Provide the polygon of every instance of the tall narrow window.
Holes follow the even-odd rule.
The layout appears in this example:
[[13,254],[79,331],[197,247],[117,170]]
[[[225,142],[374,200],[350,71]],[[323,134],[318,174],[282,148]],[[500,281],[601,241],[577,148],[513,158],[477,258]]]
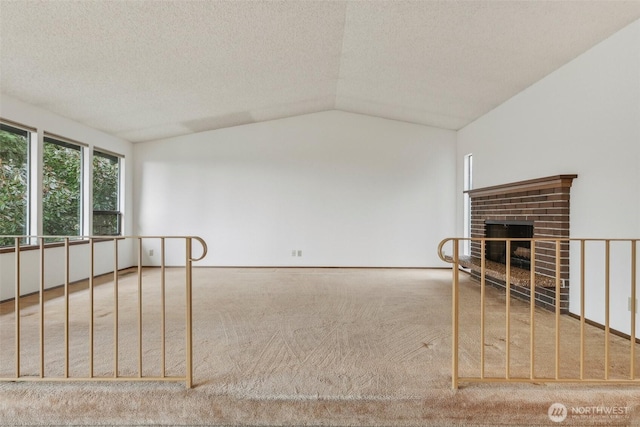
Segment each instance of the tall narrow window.
[[[472,154],[467,154],[464,158],[464,174],[463,178],[464,202],[463,212],[464,220],[464,228],[463,232],[465,238],[471,238],[471,200],[467,191],[473,189],[473,182],[472,178],[473,174],[473,169]],[[464,241],[463,250],[463,255],[470,255],[470,247],[471,249],[470,241]]]
[[45,137],[43,155],[43,235],[59,236],[77,236],[82,234],[82,147],[77,145],[47,137]]
[[[28,213],[29,167],[28,169],[29,160],[30,132],[4,124],[0,124],[0,235],[24,235],[28,234],[29,217]],[[14,238],[0,238],[0,246],[14,245]]]
[[94,151],[93,158],[93,235],[121,235],[121,230],[120,191],[120,158],[115,156],[98,151]]

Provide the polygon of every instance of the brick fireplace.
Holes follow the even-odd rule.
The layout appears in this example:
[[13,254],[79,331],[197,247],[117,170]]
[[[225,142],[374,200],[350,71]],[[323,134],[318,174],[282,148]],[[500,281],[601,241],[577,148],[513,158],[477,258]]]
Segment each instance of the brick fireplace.
[[[570,189],[573,181],[578,175],[557,175],[548,177],[471,190],[467,191],[471,200],[471,237],[487,237],[487,231],[492,229],[495,237],[529,237],[522,234],[526,226],[532,237],[538,238],[549,237],[569,237]],[[561,312],[567,313],[569,306],[569,242],[561,242],[560,262],[561,294],[556,296],[555,282],[556,270],[556,251],[555,242],[535,242],[535,273],[536,277],[535,298],[536,305],[555,311],[556,297],[560,298]],[[512,244],[511,263],[512,267],[511,296],[529,301],[530,297],[530,270],[528,270],[526,258],[531,252],[524,244]],[[500,263],[500,249],[503,251],[502,258],[511,254],[504,254],[504,242],[500,248],[492,248],[494,255],[487,262],[486,283],[504,290],[506,281]],[[471,242],[471,276],[479,280],[481,249],[480,242]],[[520,234],[508,235],[510,229]]]

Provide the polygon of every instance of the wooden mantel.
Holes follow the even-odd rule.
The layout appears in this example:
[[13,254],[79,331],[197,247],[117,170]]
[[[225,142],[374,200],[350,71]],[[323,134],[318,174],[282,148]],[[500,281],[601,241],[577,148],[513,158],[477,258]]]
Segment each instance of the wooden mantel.
[[484,196],[489,196],[497,194],[504,194],[505,192],[524,191],[530,191],[554,188],[570,188],[572,184],[573,179],[577,178],[578,174],[564,174],[522,181],[475,189],[464,191],[473,197]]

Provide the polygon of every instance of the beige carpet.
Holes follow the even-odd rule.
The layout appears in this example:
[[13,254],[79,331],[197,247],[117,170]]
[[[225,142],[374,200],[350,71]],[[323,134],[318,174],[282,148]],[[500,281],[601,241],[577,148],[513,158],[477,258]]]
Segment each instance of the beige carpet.
[[[194,269],[194,388],[189,390],[179,383],[0,383],[0,425],[336,425],[340,426],[423,425],[555,425],[546,414],[551,403],[563,403],[571,414],[560,425],[640,425],[640,386],[612,386],[463,384],[457,392],[450,389],[451,328],[450,323],[451,272],[446,270],[374,269],[214,269]],[[136,275],[122,275],[120,282],[119,371],[121,375],[137,375]],[[143,272],[144,375],[160,375],[160,333],[158,268]],[[113,286],[103,279],[95,290],[95,375],[113,375]],[[183,375],[183,270],[168,270],[167,374]],[[476,375],[479,364],[478,286],[463,275],[462,298],[461,375]],[[88,291],[79,285],[71,298],[71,375],[88,375]],[[504,373],[504,297],[497,291],[488,288],[486,353],[488,374]],[[45,306],[46,330],[46,375],[62,375],[64,359],[63,299],[52,291]],[[528,375],[529,335],[527,304],[512,302],[511,375]],[[22,312],[23,374],[38,374],[38,298],[24,298]],[[553,375],[553,315],[537,309],[536,374]],[[13,375],[13,305],[0,305],[0,376]],[[579,324],[574,318],[562,317],[562,375],[577,374]],[[602,332],[588,326],[587,377],[600,375],[603,363],[598,351],[603,344]],[[629,342],[612,336],[612,376],[627,376]]]

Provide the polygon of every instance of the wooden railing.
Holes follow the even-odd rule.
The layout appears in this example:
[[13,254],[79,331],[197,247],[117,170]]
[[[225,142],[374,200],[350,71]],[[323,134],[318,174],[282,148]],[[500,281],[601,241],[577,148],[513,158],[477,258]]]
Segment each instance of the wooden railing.
[[[638,339],[636,334],[637,312],[637,287],[638,239],[498,238],[448,238],[439,243],[438,254],[442,260],[452,264],[452,387],[457,389],[459,382],[526,382],[533,383],[556,382],[640,384],[637,368]],[[504,307],[500,317],[504,316],[504,324],[499,326],[500,331],[504,328],[503,344],[496,346],[488,343],[487,314],[495,315],[495,306],[500,304],[501,299],[491,301],[492,312],[488,313],[487,281],[496,276],[487,267],[485,243],[492,241],[504,242],[507,255],[513,242],[530,242],[531,253],[528,300],[520,301],[518,313],[512,313],[512,290],[513,286],[511,258],[506,256],[502,278],[504,286]],[[555,277],[544,279],[552,280],[555,297],[553,312],[536,307],[536,280],[540,281],[540,275],[536,273],[536,246],[548,247],[551,242],[555,247]],[[565,248],[572,244],[571,256],[579,255],[578,274],[573,275],[578,283],[571,282],[571,286],[579,286],[579,301],[572,305],[574,314],[567,316],[561,315],[561,292],[564,284],[561,278],[561,245]],[[479,302],[463,309],[479,311],[479,324],[468,324],[474,331],[466,331],[460,326],[461,312],[461,267],[473,270],[479,281]],[[520,371],[516,376],[512,367],[514,316],[517,316],[520,337],[528,334],[528,360],[518,359]],[[547,346],[553,348],[553,357],[540,357],[536,334],[536,323],[547,321],[555,332],[554,342]],[[593,284],[586,290],[587,268],[585,255],[588,245],[597,248],[592,252],[602,256],[590,258],[589,266],[598,265],[603,270],[602,279],[594,288]],[[578,366],[569,366],[561,360],[561,346],[564,339],[577,341],[579,349]],[[624,281],[616,280],[616,292],[612,292],[612,245],[629,260],[625,267],[616,262],[616,272],[623,268]],[[612,310],[622,311],[629,310],[628,334],[614,330],[611,324]],[[596,347],[603,347],[603,354],[587,357],[586,331],[604,341]],[[486,345],[503,348],[501,366],[490,366],[486,356]],[[596,303],[605,315],[602,324],[586,318],[586,302],[588,297],[591,308]],[[480,253],[474,259],[461,255],[460,245],[465,241],[478,242]],[[464,350],[465,362],[474,361],[466,364],[465,369],[471,375],[460,375],[460,355]],[[578,324],[563,336],[561,332],[561,322],[573,322]],[[621,352],[628,352],[626,373],[621,373]],[[590,367],[596,365],[602,368],[586,372],[587,361]],[[528,365],[528,375],[522,375],[523,364]],[[477,285],[471,283],[468,288],[478,292]],[[471,338],[460,343],[462,333]],[[612,372],[614,355],[616,360],[616,374]],[[471,341],[479,348],[468,348]],[[590,354],[594,352],[593,345],[589,345]],[[538,375],[541,370],[551,375]],[[519,356],[523,355],[522,349],[518,348]],[[445,255],[445,246],[451,251]],[[612,349],[614,339],[617,347]],[[495,374],[503,369],[503,374]]]
[[[194,236],[120,236],[116,237],[90,236],[1,236],[14,239],[13,251],[5,247],[2,257],[14,255],[14,284],[0,282],[0,286],[14,286],[13,314],[3,314],[0,318],[5,323],[11,322],[14,329],[13,375],[0,375],[0,381],[182,381],[190,388],[193,383],[192,351],[192,263],[206,257],[207,245],[202,238]],[[166,360],[168,351],[165,337],[167,312],[165,289],[166,283],[165,245],[166,241],[183,241],[185,245],[184,265],[179,266],[184,269],[184,375],[167,375]],[[45,302],[48,291],[46,263],[49,247],[45,242],[53,240],[64,247],[61,259],[64,275],[62,303],[64,314],[62,324],[64,339],[63,373],[59,375],[49,375],[45,368],[46,340],[46,326]],[[143,243],[150,241],[160,245],[160,270],[159,281],[156,285],[160,287],[160,364],[157,375],[145,375],[146,368],[143,350]],[[96,276],[94,269],[97,245],[112,245],[112,281],[113,290],[112,297],[113,325],[109,339],[113,343],[110,375],[100,375],[95,372],[94,365],[99,357],[102,366],[108,362],[106,352],[96,353],[94,346],[96,339],[96,301],[94,295]],[[79,320],[79,315],[70,311],[71,278],[70,269],[71,262],[70,248],[79,243],[86,243],[89,257],[88,273],[88,317]],[[23,272],[27,270],[38,270],[39,280],[37,294],[38,335],[37,342],[24,342],[21,316],[24,306]],[[122,324],[120,303],[119,274],[122,267],[129,268],[137,274],[137,290],[134,294],[136,307],[135,324]],[[88,328],[88,341],[81,346],[86,349],[84,362],[88,365],[86,375],[72,375],[70,367],[70,315],[74,315],[73,326],[77,328],[80,321],[83,328]],[[135,347],[129,351],[137,352],[137,373],[122,375],[119,365],[121,348],[119,334],[124,329],[136,328],[137,341],[124,343]],[[132,243],[131,252],[135,260],[137,251],[137,260],[124,266],[119,265],[119,252],[126,241]],[[22,362],[27,352],[31,356],[35,348],[38,353],[37,369],[27,373],[23,373]],[[27,266],[22,263],[28,249],[38,251],[38,261]],[[200,257],[194,257],[192,245],[195,240],[202,246]],[[2,347],[9,346],[9,342],[2,342]],[[54,341],[62,337],[49,337]],[[0,364],[7,367],[5,359]],[[157,317],[158,313],[146,313]],[[176,313],[170,313],[174,319]]]

